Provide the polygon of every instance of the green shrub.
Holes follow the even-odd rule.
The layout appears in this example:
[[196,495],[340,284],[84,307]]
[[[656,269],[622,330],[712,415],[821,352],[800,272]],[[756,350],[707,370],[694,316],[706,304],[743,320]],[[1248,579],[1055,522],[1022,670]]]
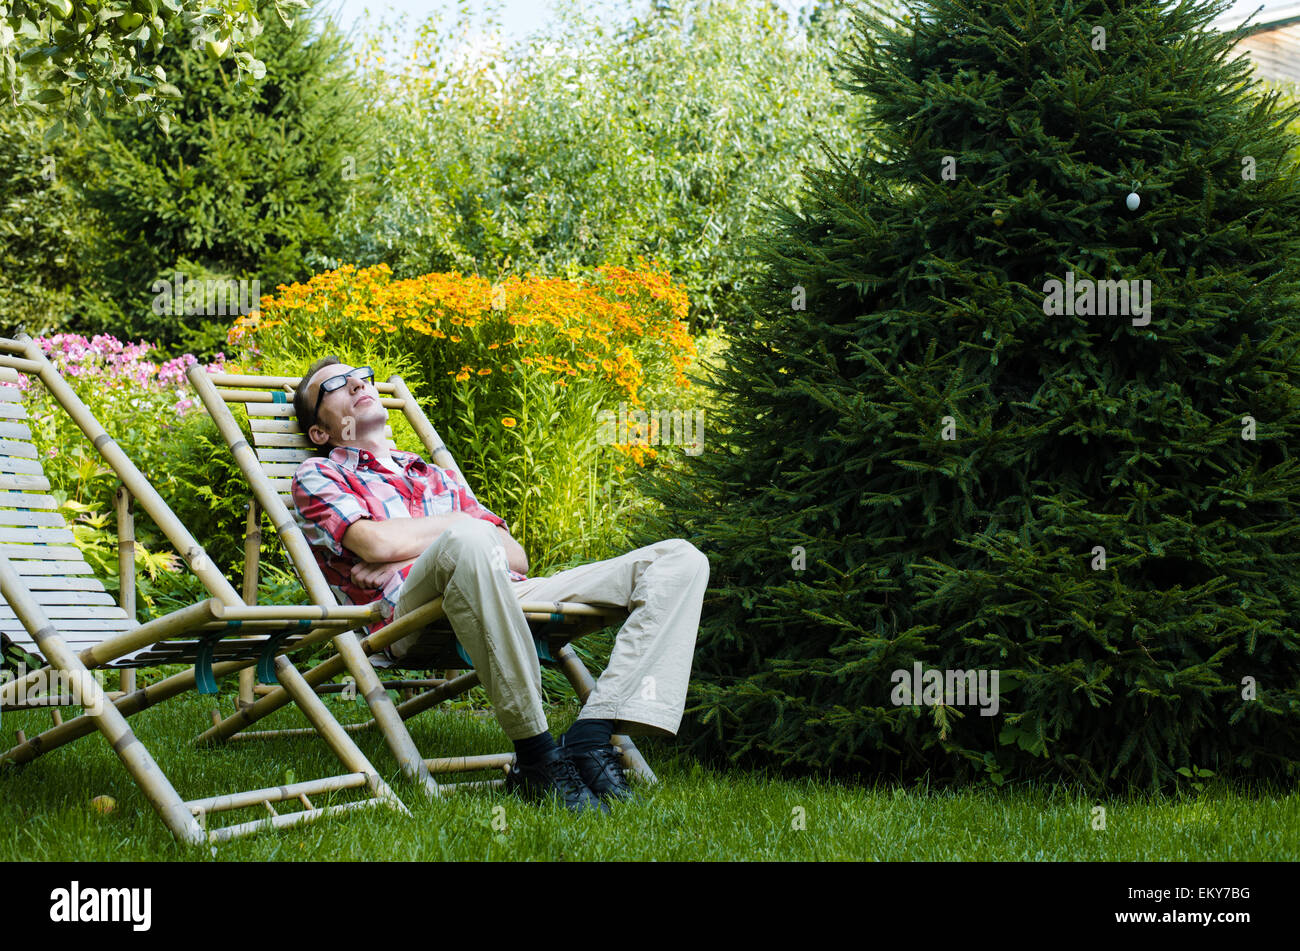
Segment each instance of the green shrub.
[[123,307],[124,319],[105,325],[88,318],[75,329],[146,338],[165,348],[185,347],[205,356],[220,348],[232,311],[207,302],[193,315],[155,305],[160,281],[228,279],[255,281],[268,293],[279,283],[305,278],[313,271],[312,254],[332,241],[333,219],[352,192],[351,169],[366,163],[378,131],[370,123],[349,72],[346,42],[328,16],[301,14],[287,27],[275,13],[273,0],[260,0],[257,11],[265,28],[256,45],[268,73],[251,94],[236,86],[233,66],[186,45],[164,48],[158,61],[183,89],[167,135],[146,119],[121,118],[98,123],[89,130],[92,163],[82,183],[86,202],[104,219],[99,283]]
[[104,262],[97,261],[92,251],[104,226],[101,217],[84,203],[79,185],[86,175],[85,147],[81,135],[69,133],[47,142],[43,137],[49,122],[24,112],[0,112],[0,184],[0,328],[0,334],[11,337],[20,330],[37,337],[79,322],[113,327],[123,320],[120,304],[97,282]]

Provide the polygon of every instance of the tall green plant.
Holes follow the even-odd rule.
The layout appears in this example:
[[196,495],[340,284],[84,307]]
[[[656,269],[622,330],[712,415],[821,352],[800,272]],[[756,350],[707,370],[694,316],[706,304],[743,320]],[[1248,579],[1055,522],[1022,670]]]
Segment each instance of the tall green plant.
[[411,59],[380,63],[377,48],[370,51],[371,102],[387,128],[376,168],[369,171],[369,199],[357,201],[341,225],[337,258],[348,264],[388,263],[398,277],[455,269],[494,277],[504,272],[575,276],[601,264],[632,266],[639,255],[659,260],[691,295],[693,324],[737,317],[736,289],[748,279],[742,241],[758,225],[753,215],[759,195],[793,199],[799,164],[818,161],[817,141],[843,152],[865,142],[850,123],[860,104],[837,87],[832,54],[845,18],[844,4],[822,4],[813,22],[796,23],[779,6],[750,0],[656,5],[648,16],[611,28],[568,2],[545,31],[509,48],[469,53],[465,24],[426,23]]
[[[557,564],[609,557],[622,551],[631,516],[643,503],[628,489],[631,471],[656,454],[657,449],[602,440],[601,412],[615,413],[621,402],[636,406],[664,401],[680,406],[693,344],[685,330],[686,297],[664,273],[607,268],[587,280],[510,279],[497,284],[457,274],[433,274],[394,282],[386,266],[357,270],[347,267],[286,288],[233,330],[232,337],[264,371],[295,376],[315,357],[333,352],[352,365],[372,364],[381,379],[396,370],[406,377],[481,501],[508,521],[529,556],[533,573],[544,573]],[[398,431],[399,446],[424,453],[418,442]]]

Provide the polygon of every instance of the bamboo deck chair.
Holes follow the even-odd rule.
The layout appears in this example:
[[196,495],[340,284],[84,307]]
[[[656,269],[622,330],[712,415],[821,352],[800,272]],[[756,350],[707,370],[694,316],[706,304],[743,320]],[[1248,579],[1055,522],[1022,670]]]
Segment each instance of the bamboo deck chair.
[[[23,764],[97,730],[102,733],[170,831],[186,845],[222,842],[265,829],[290,827],[337,813],[380,805],[410,814],[284,654],[319,643],[358,623],[356,609],[254,607],[247,605],[141,473],[112,440],[30,337],[15,339],[0,338],[0,620],[0,640],[37,658],[44,666],[0,687],[0,711],[50,707],[53,728],[29,739],[19,731],[16,745],[0,755],[0,763]],[[215,693],[217,678],[257,664],[264,677],[274,676],[345,766],[347,773],[321,779],[184,801],[147,748],[133,733],[125,718],[192,689]],[[61,517],[44,470],[27,425],[19,373],[43,384],[123,483],[117,494],[121,604],[104,590]],[[141,625],[134,619],[134,538],[131,499],[138,501],[205,586],[211,597]],[[134,667],[189,663],[192,668],[139,690],[134,689]],[[209,829],[208,818],[215,813],[263,806],[272,814],[267,818]],[[90,671],[123,669],[123,691],[107,694]],[[367,798],[318,808],[306,797],[361,790]],[[65,687],[31,699],[24,695],[53,681]],[[84,712],[65,721],[57,706],[80,706]],[[303,810],[278,813],[272,803],[303,804]]]
[[[212,374],[192,369],[188,376],[226,441],[251,489],[245,544],[245,591],[256,591],[261,509],[266,512],[311,602],[335,610],[338,604],[294,515],[291,487],[293,473],[313,453],[295,418],[292,401],[298,378]],[[339,689],[328,681],[346,671],[354,679],[358,696],[387,699],[386,688],[427,688],[395,706],[396,724],[377,715],[367,722],[345,726],[349,732],[379,727],[400,759],[411,740],[403,721],[466,692],[480,682],[473,670],[455,675],[469,666],[437,599],[395,620],[360,642],[360,655],[343,653],[304,673],[305,682],[321,690]],[[607,606],[557,602],[520,602],[538,643],[541,662],[561,668],[584,704],[595,682],[568,642],[626,618],[627,611]],[[206,732],[200,739],[211,742],[301,735],[304,731],[241,731],[279,707],[290,699],[282,688],[272,688],[259,697],[246,679],[243,708]],[[463,473],[399,375],[376,383],[383,406],[403,414],[435,464]],[[515,761],[513,752],[472,756],[446,756],[421,760],[431,774],[508,768]],[[627,768],[649,784],[658,780],[630,738],[617,734],[611,739]],[[446,677],[382,683],[368,659],[373,657],[376,666],[415,671],[445,670]],[[412,650],[395,666],[381,653],[385,647],[415,631],[425,632]],[[229,407],[243,406],[254,445],[250,447]],[[441,785],[438,790],[501,785],[503,778],[480,782],[460,782]],[[370,606],[372,620],[379,618],[379,603]]]

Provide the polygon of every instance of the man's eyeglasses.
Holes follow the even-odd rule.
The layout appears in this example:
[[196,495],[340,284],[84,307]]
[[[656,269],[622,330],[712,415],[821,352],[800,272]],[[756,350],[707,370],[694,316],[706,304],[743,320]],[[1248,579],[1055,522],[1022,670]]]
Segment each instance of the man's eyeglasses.
[[368,366],[355,368],[345,373],[336,375],[326,379],[319,385],[318,396],[312,415],[313,422],[318,421],[319,408],[325,395],[345,386],[350,378],[355,378],[368,382],[374,379],[374,370]]

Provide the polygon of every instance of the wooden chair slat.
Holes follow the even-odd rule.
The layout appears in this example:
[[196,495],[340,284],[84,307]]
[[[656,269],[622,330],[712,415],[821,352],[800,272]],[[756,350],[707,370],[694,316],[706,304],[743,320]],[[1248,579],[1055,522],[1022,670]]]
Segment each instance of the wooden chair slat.
[[27,491],[32,490],[40,492],[50,490],[52,486],[50,482],[43,476],[4,473],[0,473],[0,491],[7,490]]
[[[45,607],[45,612],[48,617],[56,622],[62,619],[99,619],[114,620],[126,618],[126,613],[115,605],[106,606],[98,605],[76,605],[56,604]],[[0,619],[15,619],[16,615],[11,607],[0,601]]]
[[17,493],[0,493],[0,507],[7,508],[32,509],[48,509],[53,510],[58,508],[58,504],[54,496]]
[[[127,618],[74,618],[58,620],[55,625],[60,632],[69,631],[100,631],[108,634],[132,629],[138,626],[134,620]],[[13,639],[16,632],[26,633],[26,629],[18,618],[0,618],[0,630]],[[106,638],[100,637],[95,643]]]
[[[314,448],[303,435],[295,433],[254,433],[254,446],[259,450],[269,447],[276,448],[307,449],[309,455],[314,454],[310,451]],[[390,431],[385,440],[389,448],[396,448],[396,444],[392,440]],[[269,458],[263,456],[259,452],[258,459]]]
[[308,448],[310,444],[305,436],[296,433],[254,433],[254,445],[258,447],[274,446]]
[[19,403],[23,402],[23,390],[17,386],[7,382],[0,382],[0,401],[6,402]]
[[[76,554],[60,558],[51,557],[44,560],[15,560],[11,563],[19,575],[29,579],[27,583],[30,587],[43,585],[54,586],[55,578],[30,576],[48,576],[93,575],[93,570],[78,550],[74,550]],[[6,555],[11,558],[28,559],[39,557],[33,553],[38,550],[31,546],[14,546],[7,546],[18,553]]]
[[64,528],[16,528],[0,527],[0,542],[24,542],[38,545],[61,544],[72,544],[75,540],[72,530]]
[[293,405],[289,403],[246,403],[246,411],[250,417],[287,417],[291,419],[295,416]]
[[250,415],[249,424],[255,435],[259,433],[289,433],[300,434],[296,419],[292,418],[265,418],[255,417]]
[[299,464],[303,461],[313,456],[312,451],[304,448],[282,449],[272,448],[268,449],[258,449],[256,454],[260,462],[291,462]]
[[0,438],[0,453],[4,453],[12,456],[34,459],[38,459],[38,452],[35,446],[28,442],[8,439]]
[[[234,635],[215,641],[213,647],[214,660],[257,656],[263,649],[267,639],[263,636],[252,637],[239,635]],[[180,653],[186,653],[193,657],[203,642],[197,640],[177,638],[158,642],[145,650],[144,655],[168,655]],[[289,637],[284,640],[284,645],[291,647],[300,637]]]
[[[259,393],[267,391],[284,391],[285,386],[295,389],[301,377],[293,377],[265,375],[213,373],[209,375],[212,382],[222,392],[235,392]],[[395,385],[390,381],[375,379],[374,384],[379,393],[394,393]]]
[[[70,562],[82,560],[81,552],[78,548],[52,545],[14,544],[0,544],[0,554],[10,559],[39,559],[54,562]],[[87,571],[91,570],[87,564]]]
[[0,471],[8,473],[19,473],[43,477],[44,473],[40,462],[34,459],[14,457],[14,456],[0,455]]
[[31,431],[27,424],[7,422],[0,422],[0,437],[7,438],[29,440],[31,439]]
[[101,585],[101,590],[45,590],[32,592],[34,598],[39,605],[69,605],[74,604],[89,605],[116,606],[116,602],[111,595],[103,591]]
[[[296,418],[255,418],[249,419],[249,424],[256,438],[261,433],[301,434],[298,428]],[[392,426],[385,426],[385,436],[392,438]]]
[[297,471],[299,467],[299,463],[282,463],[264,462],[261,467],[264,473],[269,477],[287,477],[291,478]]
[[0,509],[0,525],[31,526],[45,526],[59,528],[65,528],[66,524],[62,516],[57,511],[46,511],[26,509]]
[[[103,638],[92,632],[73,632],[65,633],[61,632],[65,642],[74,653],[78,653],[99,643]],[[36,643],[24,629],[5,634],[28,653],[44,659]]]
[[25,408],[19,403],[0,402],[0,418],[9,419],[25,419],[29,418]]
[[[278,392],[286,394],[286,403],[273,399],[274,389],[254,390],[236,390],[220,389],[219,394],[224,403],[245,405],[253,413],[252,407],[260,408],[270,406],[289,406],[289,415],[293,415],[292,405],[293,393],[282,389]],[[385,408],[401,410],[405,406],[404,401],[392,395],[380,385],[380,402]],[[283,413],[273,413],[267,415],[286,415]]]
[[[25,576],[24,580],[30,590],[37,595],[43,592],[68,591],[85,591],[92,592],[105,590],[103,584],[90,573],[80,576],[32,575]],[[85,565],[89,572],[89,565]]]

